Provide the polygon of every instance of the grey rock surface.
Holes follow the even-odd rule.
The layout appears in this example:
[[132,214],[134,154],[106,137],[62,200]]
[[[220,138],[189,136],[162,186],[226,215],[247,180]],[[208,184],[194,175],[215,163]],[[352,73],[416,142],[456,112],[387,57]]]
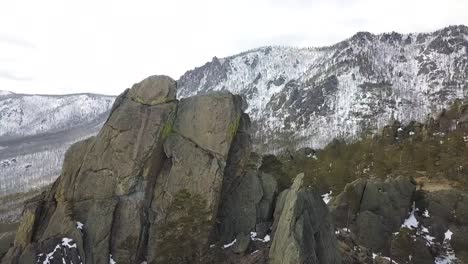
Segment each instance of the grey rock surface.
[[296,178],[291,188],[285,191],[285,193],[278,201],[277,209],[280,212],[274,214],[280,217],[274,221],[277,222],[272,244],[269,253],[270,263],[274,264],[317,263],[326,264],[341,263],[341,258],[330,215],[327,207],[320,198],[311,191],[303,187],[303,180],[304,174],[299,174]]
[[335,225],[339,228],[350,228],[356,236],[359,243],[374,252],[378,252],[389,253],[390,243],[392,233],[397,232],[411,210],[414,198],[415,186],[409,179],[402,177],[383,179],[359,179],[347,185],[342,193],[330,201],[330,209]]
[[[109,263],[110,257],[118,263],[138,263],[147,260],[151,263],[161,263],[159,255],[165,253],[159,251],[160,239],[158,233],[164,226],[174,222],[183,223],[188,219],[174,210],[174,200],[180,193],[189,195],[201,205],[201,223],[208,225],[208,229],[198,232],[196,238],[202,248],[207,248],[213,232],[221,196],[224,172],[231,146],[237,134],[242,113],[240,98],[228,93],[220,93],[185,99],[180,103],[175,100],[176,82],[166,76],[151,76],[124,93],[116,100],[109,117],[101,130],[96,136],[74,144],[67,152],[61,176],[48,191],[34,201],[29,202],[16,236],[14,244],[3,259],[1,263],[33,263],[47,260],[48,253],[57,260],[63,259],[68,263],[80,258],[83,263]],[[57,244],[61,252],[53,252]]]

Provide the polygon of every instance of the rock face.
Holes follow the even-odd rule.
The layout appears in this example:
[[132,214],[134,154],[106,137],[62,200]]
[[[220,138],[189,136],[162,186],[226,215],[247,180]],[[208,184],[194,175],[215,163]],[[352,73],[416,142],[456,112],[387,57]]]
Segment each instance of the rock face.
[[228,194],[226,199],[223,204],[219,218],[223,220],[220,225],[220,232],[223,236],[222,240],[227,243],[231,241],[239,234],[248,234],[253,231],[257,232],[262,239],[265,236],[269,229],[272,221],[274,204],[277,192],[277,185],[276,181],[271,175],[262,173],[259,175],[253,171],[248,171],[244,176],[239,178],[239,182],[231,193]]
[[[221,93],[184,99],[176,102],[176,82],[165,76],[151,76],[118,97],[109,118],[97,136],[74,144],[67,152],[61,176],[49,191],[36,201],[28,204],[13,247],[3,259],[1,263],[34,263],[45,260],[72,263],[109,263],[110,258],[119,263],[185,263],[199,253],[198,248],[206,248],[214,229],[223,186],[224,173],[232,143],[236,137],[242,113],[240,98],[228,93]],[[198,245],[175,257],[165,245],[182,237]],[[196,229],[196,237],[186,237],[187,233],[177,233],[190,225]],[[195,212],[200,215],[191,215],[187,223],[187,215]],[[177,241],[185,251],[182,241]]]
[[391,236],[393,232],[397,232],[410,211],[416,186],[408,179],[401,177],[395,179],[389,178],[384,181],[375,179],[359,179],[347,185],[342,193],[333,199],[330,203],[330,209],[335,225],[339,228],[349,228],[357,237],[357,241],[362,245],[375,252],[389,253]]
[[224,58],[216,58],[202,66],[186,72],[179,80],[180,87],[177,92],[181,96],[189,96],[215,91],[226,90],[243,96],[248,103],[247,113],[252,117],[253,132],[253,140],[257,149],[274,152],[285,147],[296,148],[307,146],[315,148],[323,147],[335,138],[355,139],[368,132],[376,132],[394,120],[400,120],[405,125],[414,120],[421,122],[426,120],[428,116],[438,113],[457,98],[465,98],[468,92],[468,49],[468,27],[460,25],[447,27],[430,33],[399,34],[394,32],[375,35],[367,32],[360,32],[349,38],[332,46],[317,48],[263,47]]
[[[276,233],[270,254],[272,263],[295,263],[300,260],[304,263],[341,263],[328,209],[319,197],[302,187],[302,174],[291,189],[283,193],[275,208],[279,184],[273,176],[259,171],[257,161],[251,159],[250,119],[243,111],[242,98],[226,92],[214,93],[176,100],[176,82],[166,76],[151,76],[127,90],[116,99],[109,117],[100,132],[94,137],[76,143],[67,150],[61,175],[49,190],[27,203],[14,243],[1,260],[1,264],[52,263],[84,263],[88,264],[127,263],[268,263],[268,253],[272,231],[272,222]],[[12,240],[1,238],[1,243]],[[280,257],[285,251],[286,257]]]
[[[178,107],[176,117],[173,123],[173,131],[164,143],[164,149],[166,154],[170,159],[171,168],[163,170],[156,181],[151,208],[155,215],[154,222],[150,230],[149,244],[153,248],[148,250],[148,260],[151,264],[153,260],[158,263],[170,263],[171,259],[161,257],[158,248],[162,247],[171,239],[175,239],[174,243],[180,243],[179,239],[187,239],[185,234],[180,234],[172,230],[172,224],[185,220],[184,217],[193,218],[196,222],[191,228],[198,229],[199,233],[193,235],[193,245],[188,245],[188,250],[194,248],[203,248],[207,246],[210,234],[214,232],[212,228],[216,220],[224,177],[224,171],[228,158],[229,149],[236,134],[242,112],[239,103],[241,99],[227,93],[219,93],[206,96],[200,96],[181,100]],[[190,199],[198,200],[204,205],[194,204],[185,209],[193,211],[189,215],[181,216],[173,212],[174,207],[187,206],[188,198],[179,202],[184,204],[175,204],[174,198],[183,191],[192,195]],[[198,207],[202,207],[202,211],[194,210]],[[178,259],[178,262],[183,262],[183,259]],[[181,253],[176,251],[176,256]]]
[[1,234],[0,235],[0,258],[6,253],[14,241],[15,237],[15,232],[13,231],[8,231],[10,232],[5,232]]
[[341,229],[334,232],[337,236],[338,242],[343,264],[375,264],[374,261],[373,256],[371,251],[356,242],[352,233],[347,232],[348,230]]
[[[468,262],[468,210],[468,195],[462,191],[454,189],[448,190],[424,191],[416,202],[418,207],[422,213],[416,216],[421,225],[427,228],[427,232],[434,238],[435,245],[443,245],[439,251],[449,251],[453,250],[457,258],[462,261]],[[446,235],[450,232],[450,236]]]
[[330,221],[331,217],[325,204],[320,198],[311,191],[302,187],[304,174],[299,174],[296,178],[291,188],[283,192],[278,200],[275,212],[274,238],[269,253],[270,263],[275,264],[290,264],[301,263],[316,264],[314,263],[326,264],[341,263],[341,259],[336,238],[334,234],[333,226]]

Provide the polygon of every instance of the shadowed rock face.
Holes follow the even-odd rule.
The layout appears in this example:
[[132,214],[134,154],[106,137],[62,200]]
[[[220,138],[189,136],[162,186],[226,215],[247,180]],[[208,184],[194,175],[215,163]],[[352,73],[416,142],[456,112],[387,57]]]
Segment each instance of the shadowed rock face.
[[265,235],[265,231],[258,229],[262,226],[265,226],[267,231],[270,228],[275,198],[277,193],[277,182],[271,175],[262,173],[260,175],[255,171],[247,171],[247,172],[234,183],[235,187],[230,193],[226,194],[226,198],[221,209],[219,218],[221,219],[220,228],[221,238],[224,243],[229,243],[239,234],[243,234],[248,235],[250,231],[255,231],[262,239]]
[[[424,191],[416,201],[416,205],[420,212],[424,212],[424,214],[416,214],[416,218],[420,222],[422,226],[426,227],[436,242],[444,247],[452,247],[456,256],[462,263],[468,262],[468,196],[466,192],[455,189],[446,190]],[[449,230],[453,233],[447,242],[445,233]]]
[[330,209],[335,225],[340,228],[350,228],[353,233],[356,234],[358,242],[374,252],[383,252],[388,254],[392,233],[398,231],[404,220],[410,211],[415,189],[415,185],[410,180],[403,177],[399,177],[395,179],[390,178],[384,181],[380,180],[364,179],[359,179],[347,185],[342,193],[333,199],[330,203]]
[[283,192],[278,199],[275,214],[274,237],[269,254],[271,264],[293,264],[297,263],[316,264],[330,264],[341,263],[340,255],[338,252],[338,245],[335,237],[330,215],[324,202],[310,190],[303,188],[303,180],[304,174],[299,174],[296,178],[291,188]]

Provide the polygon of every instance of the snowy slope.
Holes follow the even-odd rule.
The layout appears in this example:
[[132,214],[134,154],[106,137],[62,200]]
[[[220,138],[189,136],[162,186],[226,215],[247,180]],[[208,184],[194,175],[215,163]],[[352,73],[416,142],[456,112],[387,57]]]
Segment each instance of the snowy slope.
[[115,98],[111,96],[88,94],[82,94],[58,96],[44,95],[22,95],[2,91],[0,98],[0,196],[13,193],[27,191],[33,188],[38,188],[51,183],[58,177],[62,165],[64,153],[72,143],[96,134],[106,119]]
[[184,97],[209,91],[226,90],[243,95],[248,103],[248,111],[253,121],[254,139],[258,149],[268,151],[274,151],[284,147],[299,147],[303,146],[322,147],[334,138],[354,139],[368,133],[374,133],[393,120],[399,120],[406,124],[412,120],[423,121],[433,114],[439,112],[456,98],[464,98],[468,92],[468,28],[464,26],[452,26],[432,33],[416,33],[404,35],[396,33],[390,33],[375,35],[365,32],[361,32],[346,40],[329,47],[317,48],[264,47],[221,59],[216,58],[204,65],[187,72],[179,80],[178,95]]
[[23,136],[63,130],[89,121],[106,112],[110,107],[115,97],[87,94],[82,94],[62,96],[30,95],[7,94],[0,98],[0,136]]
[[12,92],[0,90],[0,97],[10,95],[12,94]]

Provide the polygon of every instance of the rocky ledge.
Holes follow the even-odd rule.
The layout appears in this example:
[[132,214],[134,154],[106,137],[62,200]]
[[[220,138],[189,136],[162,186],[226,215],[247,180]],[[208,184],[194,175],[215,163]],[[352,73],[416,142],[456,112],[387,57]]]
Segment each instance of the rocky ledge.
[[249,118],[243,111],[241,97],[227,93],[214,93],[186,98],[179,101],[175,98],[177,83],[167,76],[151,76],[127,90],[116,99],[108,119],[98,135],[72,145],[67,152],[61,175],[49,190],[27,203],[13,245],[3,257],[0,263],[258,263],[341,263],[340,256],[328,209],[318,195],[302,185],[302,176],[298,176],[293,186],[278,196],[278,185],[274,177],[260,172],[249,163],[251,147]]

